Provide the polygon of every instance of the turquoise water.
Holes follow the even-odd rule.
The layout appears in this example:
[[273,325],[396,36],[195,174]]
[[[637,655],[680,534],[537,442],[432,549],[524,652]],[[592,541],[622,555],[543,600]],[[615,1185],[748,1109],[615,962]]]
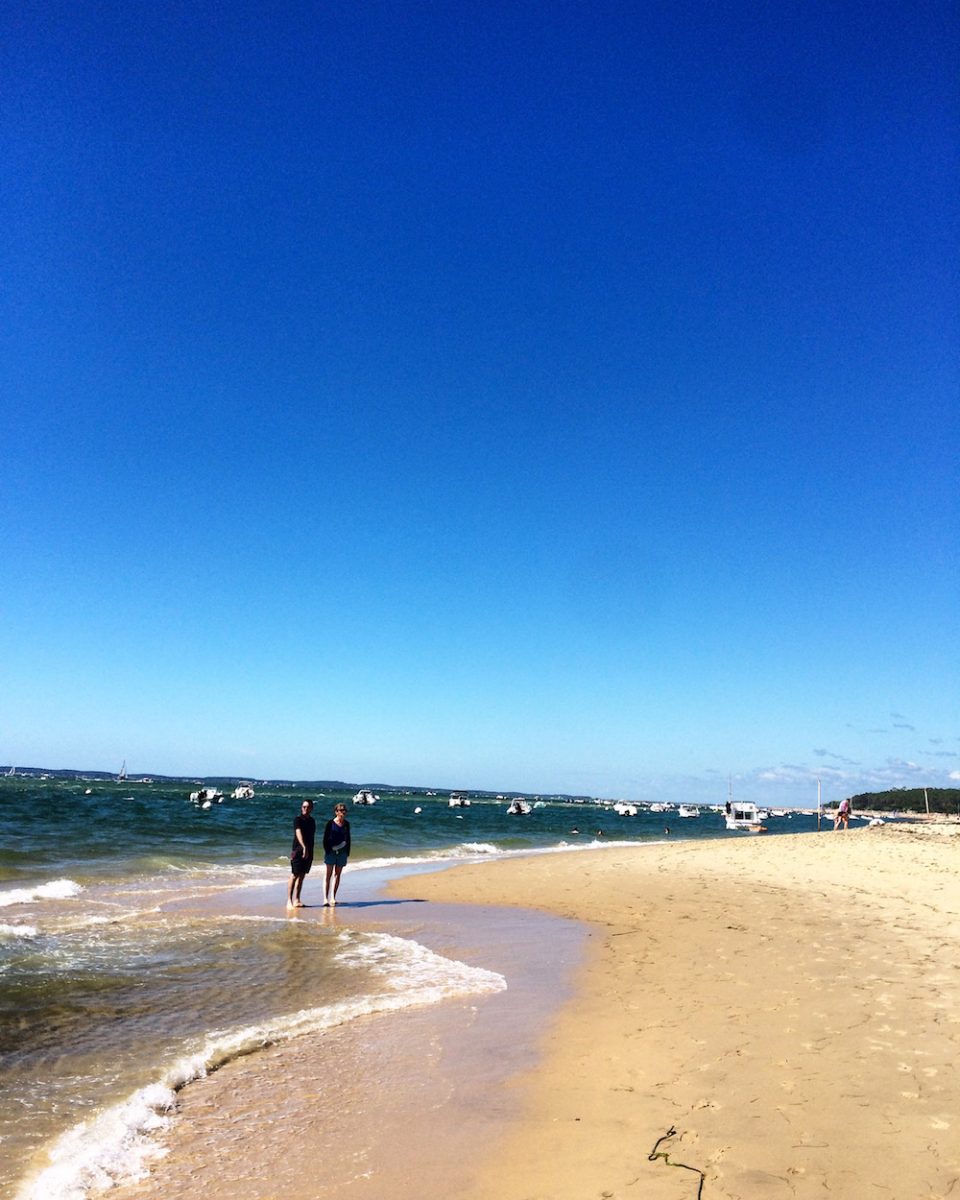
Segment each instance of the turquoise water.
[[[500,976],[436,955],[416,941],[349,925],[350,905],[382,868],[629,842],[680,838],[729,837],[717,812],[684,821],[673,812],[621,817],[603,806],[540,802],[526,816],[508,816],[506,802],[474,797],[469,807],[451,808],[445,795],[382,795],[374,806],[352,806],[350,793],[304,791],[292,786],[257,785],[254,799],[213,801],[207,809],[190,799],[188,784],[130,784],[2,778],[0,790],[0,1193],[24,1200],[79,1200],[134,1174],[151,1155],[150,1132],[167,1121],[179,1087],[232,1057],[373,1013],[506,986]],[[319,826],[338,800],[348,800],[354,851],[344,881],[336,923],[291,921],[276,902],[288,878],[292,823],[304,794],[314,798]],[[768,821],[772,833],[814,828],[814,819],[797,815]],[[315,872],[303,888],[307,903],[320,899],[322,882]],[[226,910],[217,898],[245,896]]]

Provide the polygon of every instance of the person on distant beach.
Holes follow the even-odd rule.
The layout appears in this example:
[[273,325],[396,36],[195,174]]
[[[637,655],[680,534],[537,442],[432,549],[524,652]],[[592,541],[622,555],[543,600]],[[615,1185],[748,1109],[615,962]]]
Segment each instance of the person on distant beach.
[[301,894],[304,878],[311,869],[314,851],[316,823],[312,815],[313,802],[309,799],[302,801],[300,813],[294,819],[294,838],[290,856],[291,866],[291,877],[288,889],[287,907],[302,907]]
[[834,825],[834,830],[837,830],[842,824],[844,829],[848,829],[850,813],[850,800],[845,798],[839,803]]
[[347,862],[351,847],[350,823],[346,818],[346,807],[342,802],[335,805],[333,819],[327,822],[323,835],[324,859],[326,870],[324,889],[324,905],[335,906],[342,871]]

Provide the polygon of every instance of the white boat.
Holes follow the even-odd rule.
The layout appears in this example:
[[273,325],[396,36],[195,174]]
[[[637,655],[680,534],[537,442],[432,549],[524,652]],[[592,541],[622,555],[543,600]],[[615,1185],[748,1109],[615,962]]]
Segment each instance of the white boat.
[[379,798],[370,790],[361,789],[352,797],[352,803],[356,805],[374,805]]
[[700,816],[700,810],[698,806],[680,804],[678,814],[682,818],[696,818]]
[[15,766],[11,766],[6,773],[6,777],[16,777],[16,770]]
[[765,832],[766,828],[762,823],[762,812],[757,805],[750,802],[731,802],[729,808],[725,813],[725,825],[728,830],[733,830],[751,832]]
[[506,810],[506,815],[528,815],[531,811],[531,805],[524,798],[515,798],[510,804]]
[[190,800],[195,803],[198,803],[204,806],[208,806],[213,802],[222,802],[224,795],[218,789],[211,787],[206,787],[194,792],[190,793]]
[[471,801],[465,794],[459,793],[451,793],[448,802],[448,807],[454,808],[459,807],[467,807],[471,806]]
[[126,761],[124,760],[121,767],[120,771],[117,777],[117,782],[124,782],[127,778]]
[[613,805],[613,809],[618,815],[625,816],[637,816],[638,812],[637,806],[623,801],[618,801]]
[[668,811],[668,806],[661,803],[651,803],[648,810],[652,813],[662,813]]
[[252,786],[248,784],[240,784],[234,790],[231,797],[236,800],[248,800],[255,798],[255,792]]
[[778,818],[786,817],[790,815],[786,809],[770,809],[770,816]]

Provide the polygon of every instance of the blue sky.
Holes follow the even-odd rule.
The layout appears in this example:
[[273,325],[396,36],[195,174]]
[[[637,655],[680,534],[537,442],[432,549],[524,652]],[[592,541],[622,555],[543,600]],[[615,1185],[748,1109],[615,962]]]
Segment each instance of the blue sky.
[[957,207],[958,15],[950,3],[623,4],[281,3],[275,4],[21,5],[0,16],[0,360],[2,584],[0,599],[0,762],[170,773],[341,779],[662,799],[723,800],[730,774],[740,795],[801,804],[862,789],[960,781]]

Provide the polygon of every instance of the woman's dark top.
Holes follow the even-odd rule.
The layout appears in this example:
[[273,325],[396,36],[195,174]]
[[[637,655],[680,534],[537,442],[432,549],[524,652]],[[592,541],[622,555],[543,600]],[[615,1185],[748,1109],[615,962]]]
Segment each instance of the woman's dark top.
[[345,842],[344,849],[349,856],[351,846],[350,823],[346,819],[342,825],[338,825],[332,818],[326,825],[323,837],[324,852],[328,854]]

